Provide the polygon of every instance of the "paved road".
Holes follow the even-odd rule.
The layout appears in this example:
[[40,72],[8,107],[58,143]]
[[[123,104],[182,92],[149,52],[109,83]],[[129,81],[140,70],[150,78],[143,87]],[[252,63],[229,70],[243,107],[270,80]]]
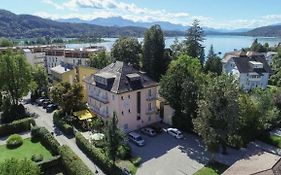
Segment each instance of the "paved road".
[[61,133],[53,124],[53,119],[52,114],[48,113],[46,113],[44,109],[41,107],[29,104],[25,104],[25,107],[32,113],[36,113],[37,115],[37,117],[35,117],[36,124],[39,126],[43,126],[47,128],[50,132],[54,132],[56,138],[61,145],[65,145],[69,146],[94,173],[96,172],[96,168],[98,171],[97,175],[105,175],[86,155],[79,149],[75,142],[75,138],[68,138],[62,134]]

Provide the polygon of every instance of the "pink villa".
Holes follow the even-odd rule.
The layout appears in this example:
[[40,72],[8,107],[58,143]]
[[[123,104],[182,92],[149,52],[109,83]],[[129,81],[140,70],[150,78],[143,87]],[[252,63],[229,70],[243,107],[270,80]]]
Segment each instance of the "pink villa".
[[160,121],[159,113],[156,106],[157,90],[158,83],[154,81],[144,73],[133,68],[132,65],[117,61],[109,65],[84,80],[86,84],[88,93],[88,105],[92,111],[104,120],[112,119],[114,110],[118,117],[118,126],[126,132],[138,129],[150,124]]

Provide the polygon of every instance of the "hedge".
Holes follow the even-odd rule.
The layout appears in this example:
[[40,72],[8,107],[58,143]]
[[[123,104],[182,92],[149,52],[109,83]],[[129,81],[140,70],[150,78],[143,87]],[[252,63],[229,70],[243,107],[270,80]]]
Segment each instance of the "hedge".
[[53,116],[53,121],[54,125],[58,127],[64,134],[68,135],[72,135],[72,136],[74,135],[73,131],[73,127],[65,122],[65,121],[61,119],[60,114],[57,112],[55,112]]
[[62,163],[65,167],[68,174],[73,175],[94,175],[94,174],[82,161],[68,146],[64,145],[59,148],[59,152],[61,156]]
[[61,161],[60,156],[55,156],[57,157],[54,157],[51,159],[43,161],[36,163],[40,168],[42,172],[46,172],[48,170],[52,169],[56,167],[61,167]]
[[33,127],[31,131],[31,132],[32,139],[38,139],[41,143],[44,146],[49,150],[50,150],[53,155],[58,155],[59,153],[59,149],[60,145],[59,143],[49,131],[44,127]]
[[77,132],[75,136],[77,145],[93,162],[106,174],[122,175],[123,174],[121,169],[112,163],[107,156],[102,153],[99,149],[95,147],[79,132]]
[[23,119],[22,119],[14,121],[11,123],[0,125],[0,137],[7,136],[13,134],[22,132],[27,131],[29,131],[31,128],[31,124],[35,125],[35,123],[34,119],[30,118],[25,118]]

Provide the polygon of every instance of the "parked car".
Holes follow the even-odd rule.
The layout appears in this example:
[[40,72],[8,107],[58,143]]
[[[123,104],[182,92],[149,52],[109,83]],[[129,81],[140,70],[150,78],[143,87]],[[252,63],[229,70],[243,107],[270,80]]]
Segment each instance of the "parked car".
[[46,108],[46,112],[49,113],[50,113],[57,109],[59,107],[55,104],[49,104]]
[[45,100],[42,105],[44,109],[46,109],[48,105],[52,104],[53,103],[49,100]]
[[131,175],[130,171],[125,168],[122,170],[125,175]]
[[39,106],[42,106],[42,102],[43,103],[45,99],[44,98],[40,98],[36,100],[36,104]]
[[141,131],[143,133],[150,136],[155,136],[156,134],[155,130],[149,127],[144,127],[146,128],[142,128]]
[[157,133],[162,133],[163,130],[164,129],[159,126],[155,124],[154,124],[149,127],[153,129],[155,129],[153,130]]
[[168,134],[178,139],[182,139],[183,137],[183,135],[181,131],[175,128],[168,128],[167,131]]
[[136,145],[140,146],[144,146],[145,142],[144,140],[138,133],[134,132],[130,132],[128,135],[129,140],[136,144]]

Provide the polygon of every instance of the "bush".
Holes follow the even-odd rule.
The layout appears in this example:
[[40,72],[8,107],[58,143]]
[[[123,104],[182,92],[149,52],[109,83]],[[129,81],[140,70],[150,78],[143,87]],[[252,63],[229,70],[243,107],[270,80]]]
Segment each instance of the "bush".
[[51,151],[53,155],[58,155],[59,151],[60,144],[59,143],[49,131],[44,127],[33,127],[31,131],[32,140],[36,140],[38,139],[41,143],[43,145],[49,150]]
[[120,159],[125,160],[130,158],[131,156],[131,149],[129,145],[123,145],[119,146],[119,147],[117,151],[117,155]]
[[2,123],[10,123],[16,120],[22,119],[27,117],[27,115],[26,115],[24,106],[21,104],[17,105],[11,105],[7,107],[6,108],[1,116],[1,119]]
[[23,140],[21,136],[17,134],[14,134],[10,136],[7,141],[7,147],[10,148],[16,148],[22,145],[23,144]]
[[39,162],[43,160],[43,155],[41,154],[33,154],[31,158],[32,161],[35,162]]
[[76,136],[76,143],[79,148],[102,170],[105,174],[110,174],[119,175],[123,174],[121,169],[112,163],[107,156],[100,151],[101,150],[95,147],[79,132],[77,132],[75,138]]
[[93,175],[93,173],[91,171],[82,161],[68,146],[64,145],[62,146],[61,146],[59,150],[61,157],[62,162],[66,169],[69,174],[74,175]]
[[31,161],[26,159],[21,160],[13,158],[9,159],[4,160],[6,161],[0,162],[0,174],[3,175],[37,175],[41,174],[40,172],[40,168],[35,164]]
[[58,168],[58,166],[60,170],[64,170],[64,168],[61,164],[61,161],[60,156],[56,156],[50,159],[41,161],[36,163],[45,174],[49,174],[45,172],[51,171]]
[[61,118],[61,112],[55,112],[53,116],[53,121],[54,125],[58,127],[64,134],[69,135],[74,135],[73,131],[73,127],[66,122]]
[[12,123],[0,125],[0,137],[6,136],[12,134],[18,133],[30,130],[31,128],[31,123],[35,123],[35,121],[31,118],[24,118],[26,119],[17,120],[12,122]]
[[136,157],[135,157],[130,160],[134,165],[138,167],[141,163],[142,159],[142,158],[138,156]]

